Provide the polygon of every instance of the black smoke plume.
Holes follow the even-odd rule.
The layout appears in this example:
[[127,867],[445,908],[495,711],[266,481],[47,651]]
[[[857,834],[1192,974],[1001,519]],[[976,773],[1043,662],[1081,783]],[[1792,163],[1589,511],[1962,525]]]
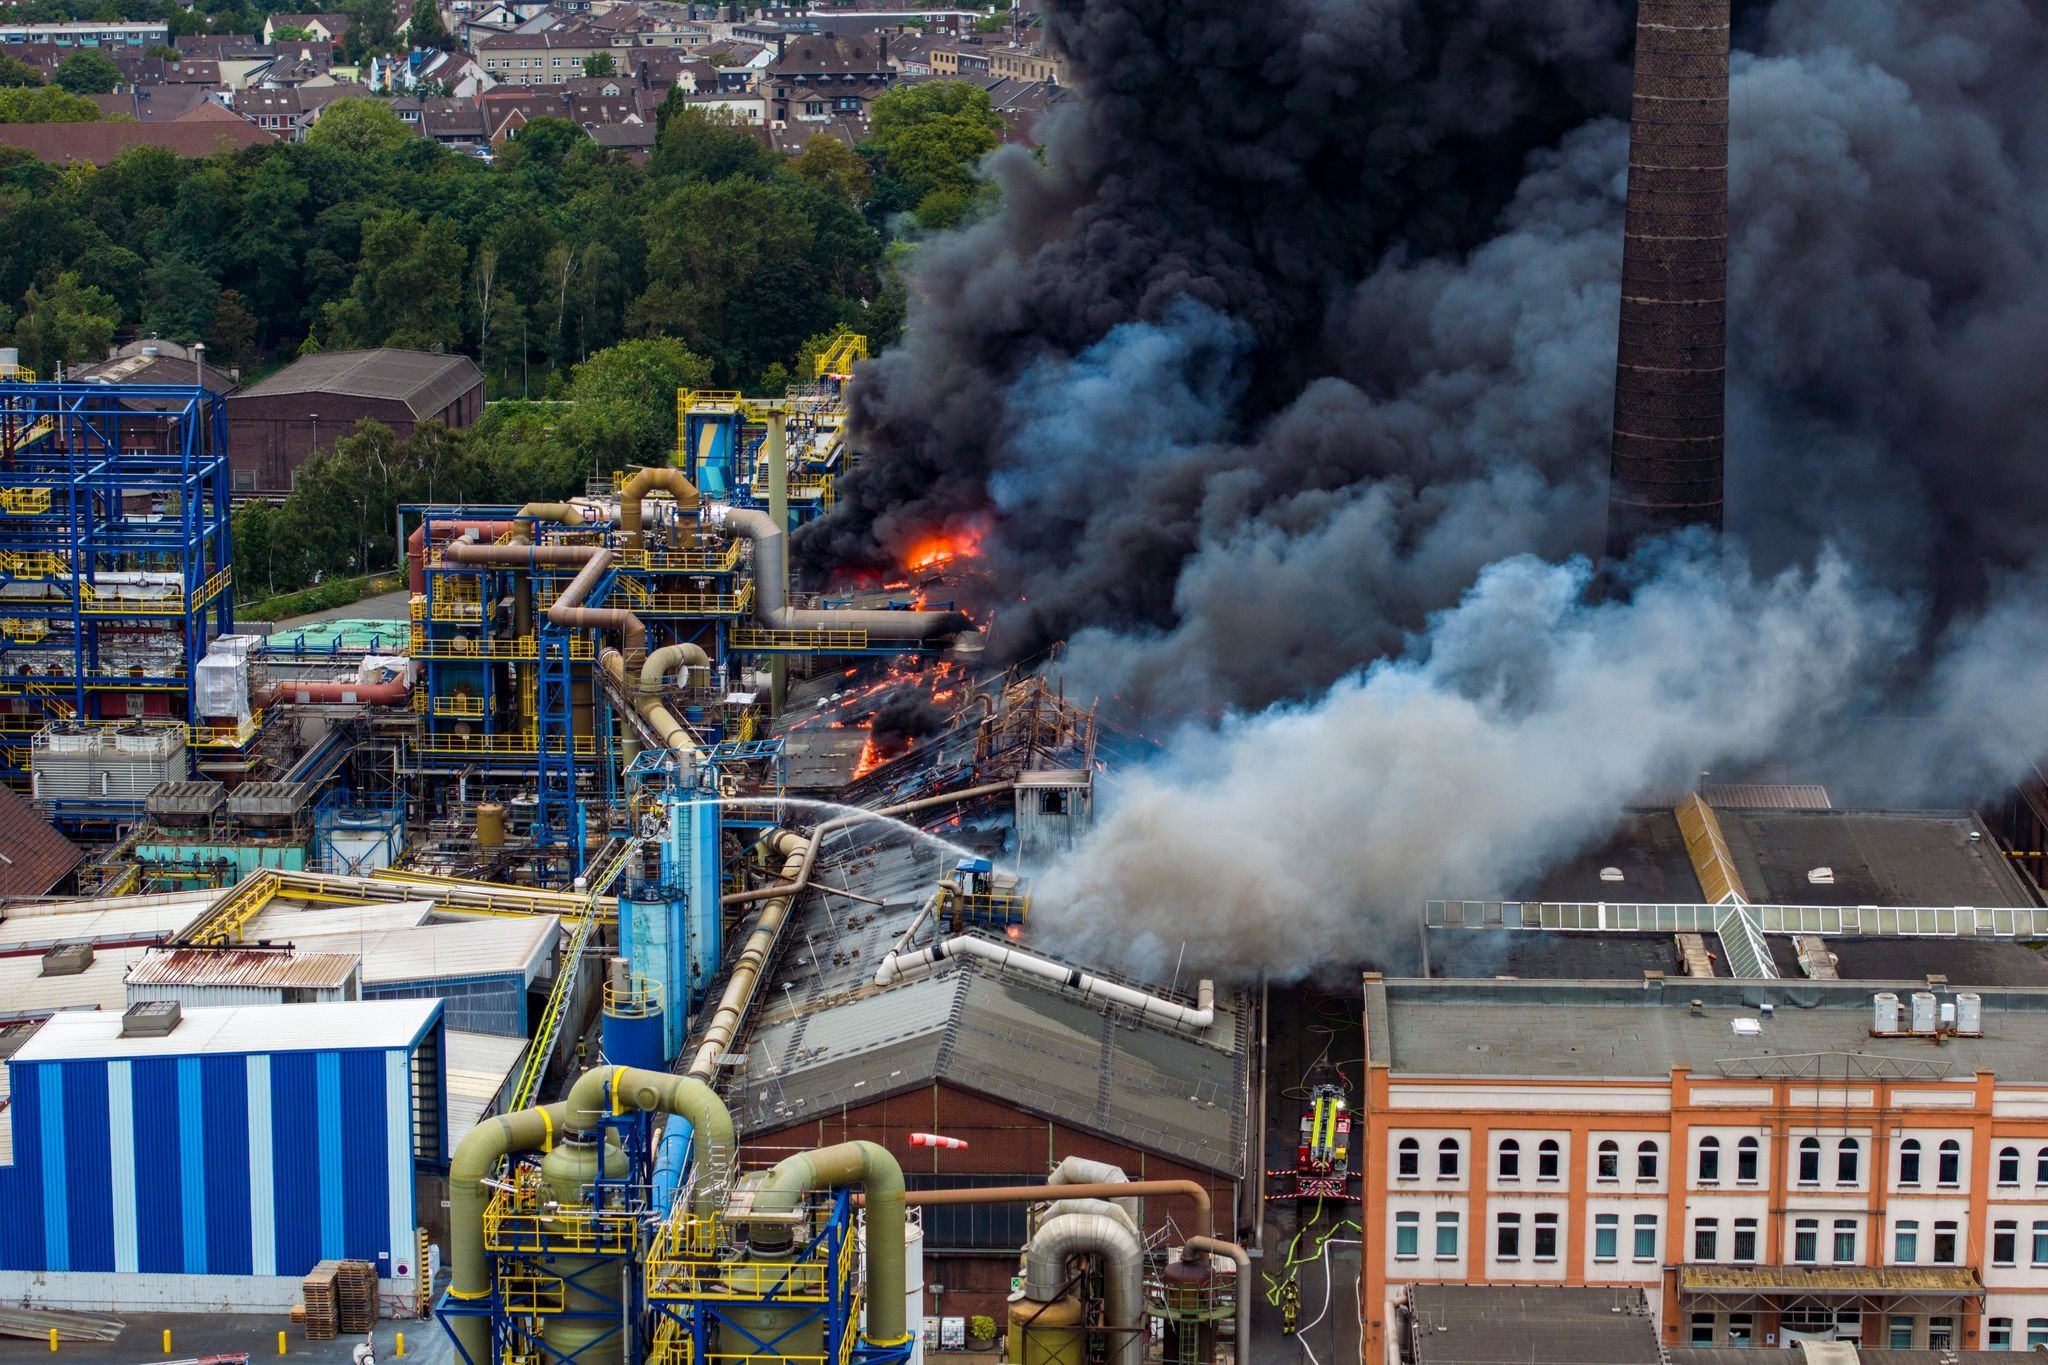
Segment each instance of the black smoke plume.
[[948,712],[923,692],[912,686],[906,686],[884,696],[871,713],[870,732],[877,756],[884,761],[901,755],[915,743],[935,733],[947,720]]

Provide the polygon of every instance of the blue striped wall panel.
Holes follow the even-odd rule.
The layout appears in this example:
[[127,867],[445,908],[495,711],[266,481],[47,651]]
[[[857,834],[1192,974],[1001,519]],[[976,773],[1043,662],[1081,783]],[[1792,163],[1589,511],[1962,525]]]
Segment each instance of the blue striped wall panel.
[[12,1125],[14,1164],[1,1169],[6,1178],[2,1185],[8,1217],[0,1218],[0,1266],[9,1269],[40,1269],[46,1267],[42,1207],[40,1126],[37,1120],[41,1101],[40,1066],[11,1066],[10,1084],[11,1096],[6,1118]]
[[243,1275],[252,1274],[251,1189],[247,1178],[251,1124],[245,1059],[237,1056],[211,1056],[200,1059],[207,1161],[206,1198],[208,1209],[206,1256],[208,1273]]
[[68,1148],[65,1131],[67,1117],[62,1069],[54,1066],[43,1069],[39,1109],[33,1111],[40,1137],[42,1201],[43,1247],[47,1268],[54,1271],[70,1270],[68,1214]]
[[341,1120],[342,1156],[341,1165],[347,1197],[344,1213],[343,1240],[347,1257],[378,1263],[379,1256],[389,1253],[389,1162],[386,1149],[385,1064],[382,1052],[356,1052],[340,1054],[342,1102]]
[[66,1127],[68,1182],[66,1203],[71,1270],[107,1272],[114,1269],[112,1182],[110,1166],[111,1135],[105,1117],[108,1111],[108,1072],[102,1061],[63,1062],[67,1110],[73,1121]]
[[316,1131],[319,1123],[315,1053],[278,1054],[270,1059],[272,1112],[271,1116],[276,1274],[303,1277],[324,1255],[321,1249],[319,1216],[321,1175]]
[[146,1273],[185,1273],[183,1205],[186,1197],[202,1198],[202,1192],[184,1190],[181,1145],[183,1139],[179,1087],[179,1058],[148,1057],[131,1060],[136,1205],[137,1269]]

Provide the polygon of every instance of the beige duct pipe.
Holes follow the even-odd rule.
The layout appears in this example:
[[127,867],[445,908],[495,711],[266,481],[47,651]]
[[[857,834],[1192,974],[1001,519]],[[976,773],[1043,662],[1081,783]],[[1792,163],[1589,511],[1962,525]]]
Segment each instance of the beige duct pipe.
[[[583,509],[568,503],[531,502],[521,507],[515,516],[510,541],[515,544],[531,544],[534,539],[534,523],[543,519],[574,527],[586,524],[587,518]],[[533,583],[530,575],[516,575],[514,581],[513,627],[515,637],[523,638],[533,633]]]
[[546,612],[551,623],[571,629],[617,630],[629,670],[637,670],[645,654],[646,628],[633,612],[619,608],[593,608],[582,605],[615,561],[612,550],[588,545],[456,545],[451,545],[445,555],[457,563],[563,567],[576,566],[579,571]]
[[619,526],[622,548],[640,549],[643,538],[643,499],[648,492],[657,488],[670,492],[681,510],[694,510],[700,503],[699,492],[682,470],[674,468],[644,468],[623,483],[619,498]]
[[1033,1235],[1026,1250],[1023,1295],[1032,1302],[1045,1303],[1060,1298],[1067,1282],[1066,1263],[1076,1255],[1091,1254],[1100,1259],[1104,1284],[1104,1325],[1112,1331],[1108,1359],[1116,1365],[1144,1365],[1148,1338],[1143,1317],[1143,1249],[1139,1236],[1122,1222],[1102,1214],[1068,1213],[1045,1221]]
[[[1111,1163],[1069,1155],[1060,1161],[1048,1178],[1048,1183],[1053,1185],[1072,1184],[1116,1184],[1129,1182],[1129,1176],[1123,1169]],[[1113,1201],[1130,1217],[1134,1224],[1141,1218],[1141,1201],[1133,1197]]]
[[[489,1298],[492,1287],[483,1241],[483,1219],[492,1191],[486,1184],[501,1159],[515,1152],[551,1149],[568,1122],[568,1105],[556,1103],[486,1119],[463,1138],[452,1155],[450,1174],[450,1297],[473,1302]],[[452,1332],[463,1353],[473,1365],[491,1365],[489,1320],[464,1315],[453,1320]]]
[[1000,941],[967,934],[936,942],[924,949],[908,953],[890,952],[878,966],[873,981],[878,988],[926,974],[947,958],[969,957],[990,963],[995,969],[1038,979],[1093,1000],[1100,1000],[1136,1010],[1149,1020],[1194,1032],[1205,1032],[1215,1021],[1213,982],[1205,979],[1197,984],[1197,1003],[1193,1006],[1115,982]]
[[699,1079],[617,1065],[590,1069],[577,1078],[562,1106],[565,1122],[572,1131],[589,1132],[603,1116],[639,1111],[684,1117],[692,1126],[692,1138],[701,1168],[711,1178],[697,1180],[692,1210],[702,1215],[712,1209],[719,1185],[737,1157],[734,1122],[723,1100]]
[[[711,660],[702,648],[693,644],[671,644],[651,652],[642,665],[638,685],[632,694],[634,710],[648,725],[666,749],[687,758],[699,752],[694,736],[662,701],[662,677],[675,667],[708,668]],[[599,664],[622,692],[626,689],[626,663],[619,651],[607,649],[600,655]],[[629,769],[639,750],[638,736],[629,724],[622,732],[623,766]]]
[[723,511],[723,526],[730,532],[752,540],[756,619],[771,630],[862,630],[878,640],[924,641],[970,629],[973,623],[958,612],[866,610],[798,610],[788,605],[785,532],[768,514],[754,509],[728,508]]
[[1234,1292],[1236,1355],[1241,1361],[1249,1358],[1253,1303],[1252,1297],[1253,1281],[1249,1254],[1241,1245],[1197,1234],[1186,1239],[1182,1259],[1193,1262],[1203,1253],[1218,1253],[1229,1257],[1237,1267]]
[[781,873],[790,889],[767,900],[741,954],[729,974],[725,989],[686,1075],[705,1082],[716,1074],[719,1057],[728,1051],[755,993],[759,978],[800,887],[792,878],[798,876],[816,843],[783,831],[769,835],[773,848],[785,857]]
[[[783,1218],[800,1208],[803,1192],[860,1186],[866,1209],[864,1246],[866,1271],[866,1344],[878,1347],[901,1346],[910,1340],[906,1318],[905,1246],[905,1181],[898,1161],[884,1148],[870,1141],[851,1141],[791,1156],[778,1163],[752,1191],[754,1212]],[[749,1247],[772,1256],[790,1249],[795,1231],[788,1221],[777,1221],[749,1224]]]

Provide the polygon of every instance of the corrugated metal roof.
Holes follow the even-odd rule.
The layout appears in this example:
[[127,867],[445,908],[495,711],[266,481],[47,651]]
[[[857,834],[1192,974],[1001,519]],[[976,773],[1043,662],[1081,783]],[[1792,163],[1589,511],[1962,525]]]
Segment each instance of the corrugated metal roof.
[[[423,924],[436,908],[431,901],[413,901],[345,906],[321,905],[315,908],[304,908],[280,901],[267,907],[250,921],[242,935],[244,941],[296,942],[321,936],[374,933]],[[332,944],[323,951],[337,951]]]
[[1747,783],[1743,784],[1711,784],[1701,787],[1699,795],[1712,806],[1723,808],[1822,810],[1833,809],[1827,788],[1823,785]]
[[119,1011],[74,1011],[53,1016],[15,1056],[17,1062],[218,1054],[265,1054],[310,1051],[403,1048],[419,1036],[442,1008],[438,999],[402,1000],[185,1009],[176,1029],[162,1037],[122,1037]]
[[0,921],[0,954],[41,950],[62,943],[134,942],[173,937],[199,916],[212,901],[213,892],[198,898],[183,898],[171,903],[121,905],[114,901],[82,903],[94,908],[58,911],[12,907]]
[[447,1140],[451,1149],[489,1113],[527,1049],[527,1040],[452,1029],[446,1032],[445,1064],[448,1117]]
[[65,976],[43,977],[40,955],[0,958],[0,1020],[34,1018],[70,1010],[108,1010],[118,1015],[127,1005],[124,977],[130,966],[150,950],[144,947],[97,948],[93,962],[81,973]]
[[1680,1292],[1844,1292],[1978,1294],[1985,1289],[1974,1268],[1963,1266],[1760,1266],[1686,1265],[1679,1267]]
[[298,394],[331,393],[404,402],[417,418],[425,419],[440,412],[467,391],[482,384],[481,372],[467,356],[388,348],[367,350],[323,352],[302,358],[229,399],[231,411],[236,399]]
[[1658,1365],[1660,1344],[1641,1289],[1421,1284],[1409,1291],[1417,1327],[1414,1338],[1417,1365]]
[[557,940],[559,921],[554,915],[492,919],[388,929],[375,932],[320,935],[291,934],[291,941],[308,951],[333,952],[349,949],[360,954],[364,985],[457,978],[519,974],[530,984],[539,974]]
[[40,896],[46,894],[86,857],[84,853],[43,819],[34,806],[5,786],[0,784],[0,896]]
[[126,980],[131,986],[252,986],[313,989],[336,989],[346,985],[359,960],[354,953],[316,952],[304,953],[250,949],[181,949],[148,951],[129,968]]

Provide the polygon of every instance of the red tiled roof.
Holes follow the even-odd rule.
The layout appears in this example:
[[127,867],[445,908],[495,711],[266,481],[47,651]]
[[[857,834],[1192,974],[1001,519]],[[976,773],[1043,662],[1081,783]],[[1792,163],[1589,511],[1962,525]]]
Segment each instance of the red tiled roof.
[[26,799],[0,784],[0,862],[0,896],[19,897],[43,896],[59,883],[85,856],[84,852],[49,825]]
[[274,142],[276,136],[239,119],[239,127],[218,121],[174,121],[155,123],[0,124],[0,144],[20,148],[51,164],[108,164],[122,152],[136,146],[161,146],[182,157],[197,158]]

